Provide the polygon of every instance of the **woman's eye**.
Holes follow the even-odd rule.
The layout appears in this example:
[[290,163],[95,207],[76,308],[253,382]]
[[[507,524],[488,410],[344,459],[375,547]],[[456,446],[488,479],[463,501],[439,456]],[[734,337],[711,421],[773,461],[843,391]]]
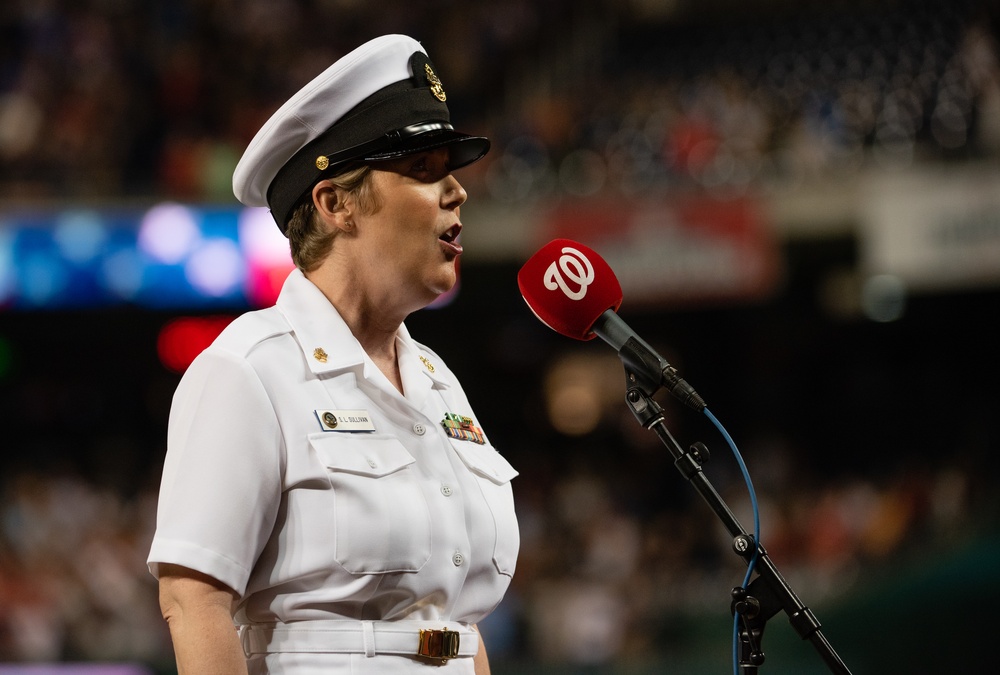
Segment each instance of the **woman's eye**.
[[409,171],[414,174],[419,174],[430,177],[436,177],[443,173],[447,173],[448,169],[442,160],[437,156],[429,154],[424,155],[414,159],[410,166]]

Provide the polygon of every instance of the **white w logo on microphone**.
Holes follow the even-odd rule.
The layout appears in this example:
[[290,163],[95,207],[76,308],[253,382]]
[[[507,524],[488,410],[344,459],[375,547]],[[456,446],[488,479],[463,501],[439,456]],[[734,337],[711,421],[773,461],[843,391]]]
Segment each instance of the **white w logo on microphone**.
[[[578,250],[572,247],[563,247],[562,255],[547,268],[543,277],[544,286],[549,290],[560,289],[570,300],[579,300],[585,297],[588,287],[594,280],[594,268],[586,256]],[[567,282],[567,278],[572,284],[580,286],[577,290],[571,290]]]

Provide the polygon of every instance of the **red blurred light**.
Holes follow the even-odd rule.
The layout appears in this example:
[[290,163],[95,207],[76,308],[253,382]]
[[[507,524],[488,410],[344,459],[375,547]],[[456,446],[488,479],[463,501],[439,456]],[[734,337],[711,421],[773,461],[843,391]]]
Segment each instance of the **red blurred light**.
[[169,370],[178,373],[184,372],[194,359],[215,340],[225,327],[233,320],[233,316],[212,316],[210,317],[181,317],[168,322],[160,331],[157,341],[157,352],[162,365]]
[[250,258],[247,282],[248,292],[248,297],[252,306],[259,308],[269,307],[274,305],[288,275],[295,267],[289,258],[287,264],[270,265],[260,264]]

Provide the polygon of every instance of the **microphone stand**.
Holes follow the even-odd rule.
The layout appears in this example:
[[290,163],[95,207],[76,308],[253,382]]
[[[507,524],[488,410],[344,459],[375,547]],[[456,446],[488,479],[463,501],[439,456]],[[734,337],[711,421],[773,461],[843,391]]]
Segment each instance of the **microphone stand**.
[[822,633],[820,623],[812,611],[802,603],[781,575],[763,547],[747,533],[702,470],[702,465],[709,460],[708,448],[701,442],[694,443],[688,452],[683,451],[666,426],[661,407],[651,398],[665,380],[676,379],[676,372],[668,363],[669,373],[657,372],[657,364],[650,363],[648,351],[629,340],[619,352],[626,372],[626,403],[640,424],[656,433],[673,457],[675,466],[719,517],[733,538],[733,550],[749,564],[756,554],[755,568],[757,575],[747,588],[737,587],[732,590],[731,612],[740,614],[741,626],[739,631],[738,662],[741,675],[756,675],[764,659],[761,643],[766,621],[780,611],[784,611],[793,627],[802,639],[810,641],[832,673],[839,675],[851,675],[849,670]]

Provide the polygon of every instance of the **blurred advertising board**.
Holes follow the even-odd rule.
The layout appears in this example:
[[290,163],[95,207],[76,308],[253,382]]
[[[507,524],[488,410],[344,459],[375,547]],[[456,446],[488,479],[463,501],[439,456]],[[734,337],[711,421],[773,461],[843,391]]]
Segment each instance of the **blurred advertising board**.
[[615,201],[576,202],[558,206],[549,213],[541,229],[544,239],[568,238],[590,246],[607,261],[618,277],[628,305],[666,305],[713,301],[750,300],[766,297],[774,291],[783,273],[777,239],[765,222],[757,201],[750,199],[720,200],[705,196],[684,196],[679,198],[653,202]]
[[962,168],[945,168],[877,178],[868,185],[862,202],[860,236],[861,268],[867,276],[890,275],[898,278],[908,289],[927,291],[969,289],[1000,285],[1000,169],[980,168],[973,170]]
[[199,207],[162,202],[145,209],[111,208],[107,209],[75,208],[0,212],[0,310],[37,310],[90,308],[114,305],[131,305],[153,309],[198,309],[259,307],[271,305],[292,266],[286,239],[281,235],[266,209],[223,207]]

